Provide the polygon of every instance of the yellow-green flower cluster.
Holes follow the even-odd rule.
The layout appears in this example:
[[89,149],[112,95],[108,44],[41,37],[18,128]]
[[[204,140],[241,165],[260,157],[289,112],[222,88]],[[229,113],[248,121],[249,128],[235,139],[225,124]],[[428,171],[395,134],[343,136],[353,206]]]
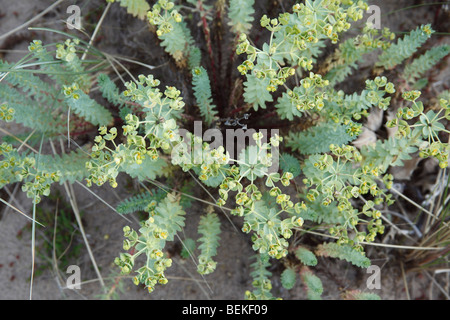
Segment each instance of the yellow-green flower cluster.
[[[368,165],[358,166],[362,161],[362,156],[354,146],[341,146],[330,145],[331,154],[315,155],[309,157],[305,163],[304,172],[306,177],[303,181],[309,189],[306,197],[309,202],[316,202],[320,197],[322,206],[328,206],[335,201],[339,212],[343,216],[345,223],[330,228],[330,234],[339,237],[339,244],[351,244],[359,248],[358,242],[364,241],[373,241],[377,233],[381,233],[385,230],[381,223],[381,214],[379,210],[374,209],[374,205],[382,203],[383,201],[390,202],[390,197],[379,186],[380,181],[389,187],[392,185],[392,175],[381,176],[382,172],[380,168]],[[371,201],[367,201],[361,213],[350,203],[353,198],[363,198],[367,193],[375,199]],[[361,230],[358,226],[366,223],[369,227],[367,232]],[[363,216],[371,218],[368,222]]]
[[67,39],[64,44],[57,44],[56,47],[56,58],[67,62],[71,62],[77,57],[76,52],[76,45],[80,44],[78,39],[70,40],[72,39]]
[[13,182],[23,182],[22,191],[26,193],[29,198],[33,199],[33,203],[39,203],[41,200],[41,196],[48,196],[50,193],[50,188],[53,183],[59,181],[61,173],[57,171],[53,172],[44,171],[37,169],[38,165],[35,158],[27,156],[25,157],[21,156],[13,146],[3,142],[0,146],[0,155],[3,159],[0,160],[0,187]]
[[171,32],[173,28],[173,22],[178,23],[182,21],[182,17],[174,7],[174,3],[170,1],[166,0],[160,0],[152,7],[152,11],[148,11],[147,16],[148,20],[151,25],[157,26],[157,30],[156,32],[159,37],[163,35]]
[[14,117],[15,110],[7,105],[6,103],[5,103],[0,106],[0,120],[2,120],[6,122],[10,122],[13,121]]
[[147,263],[136,271],[137,275],[133,279],[134,284],[144,284],[149,292],[152,292],[157,284],[166,284],[168,281],[164,274],[165,270],[172,265],[172,260],[166,257],[162,250],[168,235],[167,231],[157,226],[153,217],[150,217],[143,225],[140,230],[140,235],[128,226],[124,227],[124,234],[125,238],[123,245],[123,249],[127,251],[133,248],[135,253],[122,253],[114,260],[115,264],[119,266],[123,275],[129,275],[134,267],[136,259],[144,252],[147,256]]

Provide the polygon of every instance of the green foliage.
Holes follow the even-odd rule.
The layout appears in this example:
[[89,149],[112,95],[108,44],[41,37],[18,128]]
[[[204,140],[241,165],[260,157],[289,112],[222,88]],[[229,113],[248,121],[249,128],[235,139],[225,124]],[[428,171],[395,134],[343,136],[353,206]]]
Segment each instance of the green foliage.
[[[23,95],[18,91],[4,83],[0,83],[0,94],[8,107],[7,114],[4,115],[5,119],[1,119],[11,121],[11,116],[14,115],[14,121],[32,129],[35,129],[40,132],[45,132],[49,134],[54,134],[60,131],[63,124],[60,119],[54,119],[49,108],[45,107],[41,107],[32,99]],[[55,120],[54,126],[47,126],[49,119]]]
[[201,65],[201,61],[202,59],[201,55],[201,51],[198,47],[192,46],[190,46],[188,52],[188,65],[189,69],[193,70],[195,68]]
[[[57,90],[49,85],[49,84],[30,72],[22,72],[13,66],[0,60],[0,70],[5,72],[8,71],[7,75],[0,84],[0,93],[3,103],[7,103],[9,115],[14,115],[14,121],[41,132],[55,133],[62,130],[63,123],[61,113],[55,115],[53,109],[51,108],[59,94]],[[54,125],[48,126],[50,120]]]
[[[244,217],[244,224],[242,228],[242,232],[249,233],[254,230],[255,234],[252,236],[253,244],[253,249],[262,253],[266,253],[271,257],[281,258],[287,255],[288,240],[292,235],[292,228],[303,224],[303,218],[293,215],[283,219],[281,214],[284,210],[278,210],[274,207],[268,208],[263,201],[257,201],[251,209],[247,211]],[[277,198],[277,203],[281,203],[290,201],[287,195],[280,194]],[[264,236],[268,234],[272,235],[270,237]]]
[[[449,111],[450,100],[439,99],[439,112],[431,110],[425,112],[423,102],[416,100],[422,95],[420,91],[415,90],[402,93],[402,97],[409,105],[398,109],[394,119],[387,122],[386,126],[390,128],[397,128],[394,136],[401,148],[401,153],[395,155],[394,162],[397,158],[408,157],[408,153],[414,152],[416,147],[420,149],[419,156],[423,158],[433,157],[439,161],[439,165],[442,169],[448,166],[449,147],[448,143],[442,142],[439,133],[447,131],[442,121],[449,119]],[[414,124],[407,123],[415,120]],[[444,111],[444,115],[440,114]]]
[[390,45],[389,41],[395,39],[395,34],[390,32],[386,27],[381,32],[377,29],[368,27],[364,27],[362,34],[352,38],[350,38],[340,44],[338,48],[332,57],[330,69],[324,78],[330,81],[330,85],[333,86],[344,81],[348,76],[352,74],[354,70],[358,67],[358,63],[363,62],[363,57],[379,48],[386,50]]
[[321,296],[323,292],[323,287],[322,282],[319,277],[318,277],[307,267],[302,267],[301,271],[300,272],[300,277],[306,289],[307,294],[307,298],[310,300],[321,300]]
[[150,217],[142,223],[139,233],[129,227],[124,227],[124,233],[125,239],[123,245],[123,249],[127,251],[133,248],[132,253],[121,253],[114,261],[121,269],[121,274],[124,275],[130,274],[135,264],[137,257],[144,253],[147,259],[143,266],[136,270],[137,275],[133,278],[133,282],[137,285],[140,283],[144,284],[149,292],[152,292],[157,284],[166,284],[168,281],[164,274],[165,270],[172,265],[172,259],[165,257],[163,251],[167,241],[173,241],[176,234],[184,227],[185,213],[179,203],[179,199],[169,193],[163,200],[162,199],[150,213]]
[[217,247],[219,246],[220,232],[220,221],[218,217],[215,213],[208,213],[200,218],[198,229],[198,233],[202,235],[197,241],[201,243],[198,247],[202,253],[198,256],[199,263],[197,267],[197,271],[201,274],[208,274],[213,272],[216,268],[217,263],[212,259],[217,253]]
[[77,84],[73,84],[72,86],[64,86],[64,94],[66,98],[66,102],[70,109],[75,113],[81,117],[84,118],[92,124],[101,126],[110,124],[112,121],[112,116],[110,112],[91,98],[81,90]]
[[285,92],[284,92],[281,97],[277,100],[276,110],[281,119],[286,119],[292,121],[295,117],[299,117],[303,114],[296,108],[296,106],[290,96]]
[[295,251],[295,255],[302,263],[303,264],[307,266],[313,266],[317,265],[318,262],[316,257],[313,252],[303,247],[298,247]]
[[195,53],[193,45],[194,40],[193,39],[188,28],[187,27],[185,22],[181,22],[174,24],[173,29],[170,33],[164,34],[158,37],[162,40],[161,45],[180,65],[184,65],[189,57]]
[[167,167],[167,163],[161,158],[153,160],[147,156],[141,163],[127,162],[122,163],[121,169],[128,174],[133,178],[137,178],[139,180],[154,179],[162,174],[165,167]]
[[244,33],[248,33],[251,28],[254,19],[253,15],[255,11],[253,7],[255,2],[254,0],[230,0],[228,15],[230,20],[229,24],[233,33],[239,34]]
[[[338,43],[343,34],[351,29],[351,23],[362,19],[368,5],[363,1],[305,0],[273,18],[263,15],[259,20],[259,42],[250,33],[255,17],[255,0],[229,1],[228,14],[224,16],[226,1],[217,1],[215,6],[192,0],[189,7],[166,0],[155,1],[151,7],[145,0],[118,0],[130,14],[146,21],[176,65],[193,83],[188,89],[170,86],[171,79],[162,79],[167,85],[163,88],[160,81],[151,74],[132,77],[122,92],[106,74],[96,75],[98,88],[113,110],[119,111],[121,129],[113,113],[91,94],[93,79],[84,65],[91,62],[77,56],[86,50],[88,44],[74,38],[55,45],[53,52],[36,40],[29,45],[29,53],[15,65],[0,61],[0,121],[23,123],[33,134],[24,139],[53,138],[60,135],[74,137],[92,129],[99,131],[88,150],[59,155],[31,154],[6,142],[0,145],[0,187],[20,181],[23,191],[36,203],[50,194],[51,184],[85,180],[88,186],[108,184],[118,187],[117,176],[123,172],[142,183],[164,176],[169,187],[139,194],[121,202],[116,209],[121,215],[141,211],[148,213],[139,230],[124,227],[124,251],[114,260],[124,276],[136,271],[133,283],[145,285],[150,292],[159,284],[167,283],[165,272],[173,262],[165,253],[167,241],[174,241],[185,225],[185,210],[191,202],[179,193],[188,193],[197,186],[179,184],[181,171],[195,174],[204,188],[218,199],[214,205],[228,210],[242,222],[242,231],[249,235],[256,258],[251,265],[254,291],[245,293],[247,299],[273,299],[269,259],[284,259],[291,251],[303,265],[287,267],[281,275],[282,286],[288,289],[294,287],[298,272],[310,299],[320,299],[323,292],[321,280],[308,268],[318,264],[317,256],[328,256],[346,260],[359,267],[368,267],[370,260],[364,253],[363,242],[372,242],[385,230],[378,205],[390,205],[393,176],[388,173],[391,166],[399,166],[417,152],[421,158],[434,157],[442,169],[447,167],[450,148],[446,140],[450,110],[448,93],[439,97],[439,105],[428,107],[420,100],[421,91],[402,89],[427,84],[416,81],[450,52],[449,45],[432,48],[404,68],[400,76],[407,84],[396,88],[382,73],[391,70],[413,56],[434,32],[429,25],[421,26],[393,44],[394,34],[387,29],[377,30],[366,26],[357,36]],[[255,127],[268,125],[261,116],[261,109],[287,124],[282,136],[271,132],[270,139],[258,131],[250,136],[254,144],[245,148],[235,157],[223,146],[215,147],[181,127],[193,116],[183,97],[192,91],[202,119],[208,127],[215,125],[222,130],[218,115],[227,114],[228,110],[220,110],[228,101],[214,101],[209,73],[202,65],[202,52],[207,48],[212,72],[235,63],[242,79],[232,79],[233,72],[214,72],[214,81],[235,80],[228,106],[238,101],[229,115],[253,109]],[[215,271],[217,250],[220,243],[220,221],[217,215],[209,211],[200,220],[198,227],[198,273],[207,274]],[[386,139],[358,149],[350,144],[362,134],[362,123],[374,108],[394,112],[394,118],[385,123],[390,130]],[[298,244],[292,251],[292,237],[307,219],[308,227],[324,229],[338,241],[321,245],[313,252]],[[372,74],[380,74],[373,79],[366,79],[362,90],[345,93],[335,87],[349,78],[368,54],[379,54]],[[230,47],[239,56],[231,61],[222,61],[224,48],[210,48],[212,38],[216,44],[226,37],[211,37],[213,11],[217,30],[232,32]],[[206,45],[198,44],[199,34],[188,27],[196,27],[182,16],[187,10],[200,17]],[[339,44],[324,66],[318,63],[328,43]],[[197,250],[195,241],[187,238],[181,256],[188,257]],[[354,292],[353,298],[374,298]],[[279,160],[280,170],[272,170],[272,165]]]
[[66,182],[73,183],[76,181],[81,181],[86,178],[90,174],[86,168],[86,163],[89,159],[89,155],[84,149],[78,149],[72,152],[59,155],[35,155],[36,161],[39,161],[39,165],[41,169],[50,172],[54,171],[59,172],[60,178],[59,180],[60,184]]
[[193,45],[194,41],[190,31],[178,11],[174,8],[174,3],[166,0],[159,0],[147,13],[147,17],[150,24],[157,27],[156,34],[161,41],[160,45],[174,58],[178,65],[183,66],[187,63],[189,58],[191,58],[189,64],[191,68],[199,66],[198,49]]
[[[150,8],[146,0],[117,0],[120,4],[121,7],[123,7],[127,8],[127,12],[140,19],[144,19],[145,18],[147,13]],[[107,2],[111,2],[112,3],[116,1],[114,0],[107,0]]]
[[266,254],[258,254],[252,257],[256,261],[251,264],[252,270],[250,274],[253,280],[252,285],[255,289],[252,291],[246,291],[245,296],[247,300],[270,300],[277,299],[271,294],[272,284],[270,279],[272,273],[266,269],[270,266],[269,260],[269,256]]
[[360,290],[348,290],[343,293],[343,299],[346,300],[381,300],[380,296],[374,293],[361,292]]
[[155,209],[155,213],[153,217],[157,225],[168,233],[167,238],[168,241],[173,241],[174,237],[177,232],[181,231],[184,226],[184,217],[185,213],[179,202],[180,199],[175,198],[173,195],[169,194],[159,203]]
[[288,172],[292,173],[293,177],[294,178],[300,175],[301,171],[300,164],[299,160],[293,156],[287,153],[282,153],[280,156],[280,167],[283,172]]
[[152,189],[154,190],[144,192],[135,196],[133,196],[121,202],[116,206],[116,210],[121,214],[129,214],[134,212],[141,211],[150,212],[156,205],[156,204],[166,196],[166,192],[161,189]]
[[[52,96],[50,95],[55,93],[54,89],[46,82],[41,80],[38,76],[30,72],[24,72],[16,66],[6,63],[8,62],[0,61],[0,67],[2,71],[10,70],[8,76],[5,78],[6,82],[10,84],[10,86],[21,90],[29,96],[33,96],[37,101],[44,104],[52,102]],[[3,81],[1,86],[8,87]],[[11,90],[15,92],[18,92],[18,90]],[[3,89],[6,91],[7,88]]]
[[381,168],[385,171],[388,167],[393,166],[399,166],[403,165],[403,161],[412,159],[410,155],[418,150],[418,149],[412,145],[408,139],[398,139],[391,137],[386,140],[378,140],[375,145],[364,146],[361,151],[361,153],[365,160],[365,162],[372,166]]
[[296,281],[296,271],[290,268],[287,268],[282,272],[281,277],[281,283],[284,288],[288,290],[292,289],[295,285]]
[[306,155],[325,153],[330,151],[329,145],[342,146],[347,144],[356,138],[356,136],[352,136],[348,133],[350,129],[348,126],[333,122],[328,122],[314,126],[307,130],[299,132],[291,132],[286,139],[286,145],[294,151],[299,151],[301,154]]
[[114,82],[110,79],[108,75],[104,74],[100,74],[97,78],[97,82],[100,90],[102,92],[102,96],[111,104],[119,108],[119,116],[125,121],[126,116],[131,113],[135,110],[136,111],[141,110],[141,106],[135,105],[128,99],[124,95],[120,93],[119,89]]
[[353,249],[352,247],[345,245],[340,245],[336,243],[325,243],[320,245],[316,251],[316,255],[325,257],[329,257],[338,258],[342,260],[346,260],[354,265],[362,268],[366,268],[370,266],[372,261],[368,258],[362,253]]
[[244,92],[245,101],[253,106],[256,112],[259,108],[266,109],[266,103],[274,101],[271,95],[266,89],[269,84],[269,79],[260,79],[253,75],[249,75],[246,82],[244,82],[245,88],[245,94]]
[[[342,7],[336,3],[324,5],[319,1],[308,1],[304,4],[297,4],[293,6],[293,13],[281,13],[278,18],[271,19],[264,15],[260,21],[261,26],[271,32],[270,43],[264,43],[261,50],[251,45],[245,34],[241,34],[236,52],[240,54],[246,54],[246,59],[237,69],[244,75],[250,72],[247,76],[246,89],[244,94],[246,102],[252,104],[256,111],[260,107],[265,108],[265,102],[272,102],[272,97],[262,90],[263,87],[269,92],[275,92],[280,85],[284,85],[289,77],[296,73],[295,68],[286,66],[286,61],[294,66],[300,66],[303,70],[311,71],[313,62],[320,52],[320,48],[324,46],[324,40],[331,39],[335,44],[338,40],[339,34],[349,29],[351,25],[348,21],[362,19],[363,10],[367,9],[367,4],[361,1],[348,7]],[[303,110],[317,106],[321,109],[322,104],[320,100],[321,92],[316,92],[316,87],[326,86],[326,82],[313,82],[309,79],[302,79],[302,86],[298,88],[299,93],[293,90],[293,98],[297,100],[298,109]],[[317,101],[307,101],[303,99],[301,90],[307,91],[307,95],[316,95]],[[285,117],[290,117],[289,113],[285,113]],[[317,75],[311,75],[315,80]]]
[[41,196],[48,196],[50,193],[50,188],[53,183],[59,181],[61,176],[61,172],[51,170],[49,171],[40,168],[40,159],[32,156],[28,156],[21,154],[10,144],[2,143],[0,146],[0,187],[2,188],[6,185],[16,182],[22,182],[22,191],[26,193],[27,197],[33,200],[34,203],[39,203],[41,200]]
[[337,225],[345,223],[345,217],[341,210],[339,210],[338,206],[336,201],[329,202],[326,195],[320,195],[313,201],[308,201],[306,195],[302,196],[307,199],[305,203],[306,209],[302,213],[302,217],[306,220],[314,222],[314,223],[323,224],[323,223]]
[[216,106],[212,102],[212,97],[211,88],[208,76],[206,70],[202,67],[198,67],[192,70],[193,77],[192,82],[193,86],[194,94],[202,116],[207,125],[210,125],[213,121],[217,113]]
[[285,118],[292,120],[293,116],[302,116],[302,114],[311,110],[321,111],[324,106],[324,100],[327,96],[323,89],[325,87],[329,85],[328,80],[324,80],[321,75],[310,72],[308,77],[306,77],[300,81],[300,85],[287,92],[287,97],[285,96],[281,99],[281,103],[277,105],[277,112],[281,118]]
[[196,242],[194,239],[190,238],[186,238],[182,243],[183,247],[180,253],[180,256],[185,259],[186,259],[192,255],[196,247]]
[[109,101],[112,105],[123,107],[126,101],[125,96],[121,95],[118,88],[108,75],[101,73],[97,78],[97,82],[98,84],[103,97]]
[[392,45],[385,51],[380,55],[378,61],[376,65],[387,69],[391,69],[400,64],[406,59],[412,56],[417,50],[420,46],[426,42],[434,32],[429,25],[423,25],[412,31],[401,39],[399,39],[397,43]]
[[365,81],[366,87],[361,93],[346,94],[342,91],[331,91],[329,98],[326,102],[327,117],[335,122],[350,126],[348,133],[354,137],[358,136],[361,132],[360,125],[352,120],[360,120],[368,115],[367,110],[375,106],[386,111],[391,101],[391,96],[385,97],[386,94],[392,94],[396,91],[393,83],[388,81],[386,77],[382,76],[374,79]]
[[448,101],[450,101],[450,90],[445,90],[438,95],[438,99]]
[[[48,51],[49,46],[43,46],[42,42],[38,40],[31,42],[28,48],[29,52],[21,61],[13,65],[0,61],[0,69],[3,73],[0,85],[0,94],[3,101],[1,118],[6,121],[14,121],[32,129],[36,136],[47,138],[72,131],[76,128],[88,125],[108,124],[112,122],[112,114],[84,93],[89,91],[91,85],[90,78],[77,54],[81,42],[77,39],[69,39],[64,42],[55,44],[56,50],[52,52]],[[57,181],[62,183],[79,181],[89,175],[85,164],[89,157],[89,152],[81,150],[67,154],[50,156],[38,153],[34,155],[19,152],[7,146],[5,147],[3,155],[9,166],[2,168],[6,170],[2,176],[1,186],[18,181],[23,182],[22,190],[36,203],[40,202],[42,196],[49,196],[51,184]],[[36,69],[27,69],[31,66],[36,66]]]
[[426,51],[423,55],[416,59],[411,63],[406,65],[402,75],[402,78],[406,80],[407,82],[412,84],[418,80],[418,78],[422,76],[442,59],[450,53],[450,46],[446,45],[441,45],[443,46],[438,46]]

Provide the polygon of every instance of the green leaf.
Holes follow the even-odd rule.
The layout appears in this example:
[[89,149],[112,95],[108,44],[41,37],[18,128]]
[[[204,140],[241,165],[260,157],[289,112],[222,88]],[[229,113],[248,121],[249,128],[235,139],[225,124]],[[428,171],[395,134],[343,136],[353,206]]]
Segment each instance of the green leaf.
[[111,113],[104,107],[99,104],[80,89],[74,90],[72,94],[66,97],[66,102],[74,113],[84,118],[91,123],[98,126],[109,125],[113,120]]
[[321,296],[323,292],[323,288],[322,281],[315,275],[312,272],[308,267],[303,267],[300,272],[300,277],[306,288],[308,300],[321,300]]
[[[401,39],[399,39],[397,43],[392,45],[385,51],[381,54],[375,66],[380,66],[390,70],[414,54],[420,46],[426,42],[434,31],[427,25],[425,26],[423,25],[412,31]],[[424,32],[428,28],[431,32]]]
[[180,256],[185,259],[189,258],[193,253],[196,247],[196,243],[194,239],[190,238],[186,238],[183,242],[183,247],[181,251]]
[[259,108],[266,109],[266,103],[274,101],[270,92],[266,88],[269,84],[269,78],[264,79],[260,79],[255,76],[251,74],[247,76],[247,80],[244,84],[245,88],[244,93],[245,102],[250,103],[257,112]]
[[[419,81],[425,82],[425,86],[428,81],[426,78],[417,81],[417,79],[424,75],[429,70],[446,56],[450,53],[450,45],[443,45],[441,46],[434,47],[428,50],[422,55],[411,63],[406,65],[402,75],[400,76],[409,83],[415,83],[415,86],[418,86]],[[420,90],[419,88],[415,90]]]
[[[76,181],[80,181],[89,176],[88,170],[86,168],[86,164],[90,159],[89,155],[84,151],[80,149],[79,151],[73,151],[67,154],[57,155],[39,155],[39,165],[41,170],[45,170],[49,172],[56,171],[60,171],[61,177],[58,183],[62,184],[67,181],[68,182],[73,183]],[[35,156],[37,161],[38,155]]]
[[178,62],[182,62],[183,61],[193,54],[194,46],[194,40],[189,29],[188,28],[186,22],[182,21],[181,23],[172,23],[173,29],[168,33],[164,34],[159,37],[162,41],[160,44],[165,50],[168,53]]
[[287,153],[282,153],[280,159],[280,167],[283,172],[288,172],[292,173],[294,178],[300,175],[301,171],[299,160],[293,156]]
[[127,12],[132,15],[139,18],[139,19],[144,20],[148,11],[150,10],[150,7],[146,0],[117,0],[120,2],[120,6],[127,8]]
[[155,210],[156,213],[154,217],[155,223],[163,229],[167,230],[168,234],[167,241],[173,241],[174,237],[177,232],[181,231],[185,224],[185,212],[180,205],[178,200],[172,195],[170,194],[158,204]]
[[336,243],[330,243],[326,243],[319,245],[316,251],[316,255],[325,257],[329,257],[338,258],[342,260],[346,260],[354,265],[362,268],[366,268],[370,266],[372,261],[360,252],[354,250],[351,246],[345,245],[340,245]]
[[299,111],[296,107],[292,100],[287,93],[284,92],[281,97],[277,100],[276,109],[277,114],[279,115],[281,119],[286,119],[292,121],[294,120],[294,117],[301,117],[303,113]]
[[164,190],[160,189],[153,189],[153,190],[145,192],[129,198],[121,202],[116,206],[116,210],[121,214],[128,214],[139,211],[147,211],[148,207],[153,201],[158,202],[164,198],[168,194]]
[[318,262],[316,257],[313,252],[303,247],[299,247],[295,250],[295,254],[296,256],[304,265],[309,266],[313,266],[317,265]]
[[123,107],[128,99],[122,94],[120,94],[119,90],[115,83],[105,74],[100,74],[97,79],[100,91],[102,92],[102,96],[106,99],[111,103],[117,106]]
[[194,94],[202,116],[208,127],[213,121],[218,112],[217,113],[216,107],[212,102],[212,96],[210,83],[208,75],[206,70],[202,67],[198,67],[192,70],[192,74],[193,78],[192,79]]
[[289,268],[287,268],[282,272],[281,277],[281,283],[284,288],[288,290],[292,289],[295,285],[296,281],[296,273],[293,269]]
[[253,300],[271,300],[275,299],[271,292],[272,286],[271,282],[269,278],[273,274],[266,268],[270,267],[269,256],[266,254],[257,254],[251,257],[251,258],[256,260],[250,265],[251,269],[250,275],[253,280],[252,285],[255,289],[251,292],[247,291],[246,295],[246,299]]
[[363,157],[363,164],[372,165],[377,167],[381,166],[383,171],[386,171],[389,166],[402,166],[404,160],[410,160],[411,158],[410,154],[417,151],[417,148],[414,146],[415,142],[410,139],[404,138],[399,139],[392,137],[384,141],[378,140],[375,145],[363,146],[361,150],[361,154]]
[[134,163],[123,163],[121,166],[123,170],[133,178],[136,178],[140,180],[150,179],[154,179],[162,174],[164,168],[167,167],[167,164],[161,157],[156,160],[152,160],[148,157],[146,157],[141,164]]
[[199,257],[199,263],[197,267],[197,271],[201,274],[207,274],[212,273],[215,269],[217,263],[212,259],[217,253],[217,247],[219,246],[220,223],[219,217],[214,213],[210,213],[201,217],[198,228],[198,233],[202,235],[197,241],[201,243],[199,246],[201,253]]
[[342,295],[343,299],[346,300],[381,300],[380,296],[374,293],[361,292],[360,290],[346,290]]
[[228,16],[230,20],[229,23],[231,27],[232,32],[238,34],[242,33],[246,33],[251,29],[252,23],[254,19],[253,15],[255,11],[253,7],[256,0],[230,0],[229,7]]
[[256,145],[251,145],[241,151],[238,158],[241,163],[239,167],[240,172],[242,176],[247,177],[251,181],[253,181],[264,176],[267,171],[267,167],[262,160],[262,156],[260,151]]
[[288,137],[286,137],[286,145],[294,151],[298,151],[304,155],[308,155],[328,152],[330,151],[329,147],[332,143],[336,146],[341,146],[347,144],[356,138],[356,136],[350,136],[347,132],[348,126],[332,122],[327,122],[312,127],[305,131],[299,132],[290,132]]

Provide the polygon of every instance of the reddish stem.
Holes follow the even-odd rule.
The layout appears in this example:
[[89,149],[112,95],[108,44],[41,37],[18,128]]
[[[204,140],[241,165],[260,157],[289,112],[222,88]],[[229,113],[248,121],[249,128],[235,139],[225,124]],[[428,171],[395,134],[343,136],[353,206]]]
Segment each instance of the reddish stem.
[[243,108],[245,107],[239,107],[241,108],[237,108],[230,111],[229,115],[232,116],[237,113],[245,109]]
[[209,29],[206,17],[206,13],[203,7],[202,0],[198,0],[198,6],[201,13],[201,18],[202,22],[203,30],[207,44],[208,53],[210,60],[211,64],[211,68],[213,79],[213,83],[215,84],[217,83],[217,79],[215,67],[211,42]]

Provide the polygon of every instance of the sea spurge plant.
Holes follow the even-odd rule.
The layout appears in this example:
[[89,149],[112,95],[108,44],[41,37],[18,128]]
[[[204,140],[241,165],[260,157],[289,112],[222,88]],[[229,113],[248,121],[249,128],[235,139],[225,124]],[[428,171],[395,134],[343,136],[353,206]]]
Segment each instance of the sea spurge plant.
[[[119,174],[124,173],[144,184],[151,183],[159,187],[126,199],[116,207],[123,216],[137,211],[146,213],[139,229],[124,228],[123,252],[114,260],[124,276],[133,274],[133,283],[144,285],[149,292],[168,281],[165,273],[176,257],[167,253],[167,244],[177,239],[182,240],[184,258],[189,256],[203,277],[217,271],[222,218],[218,210],[227,210],[239,220],[241,231],[249,236],[255,255],[251,273],[253,290],[245,293],[247,299],[273,299],[269,268],[273,260],[286,265],[281,277],[282,285],[288,289],[295,286],[298,275],[311,299],[319,299],[324,287],[312,268],[320,263],[316,256],[340,258],[364,269],[370,263],[363,246],[386,232],[384,209],[393,203],[390,191],[395,180],[390,168],[414,157],[437,159],[441,168],[448,167],[448,123],[450,112],[448,96],[442,96],[433,105],[418,88],[428,85],[421,77],[449,53],[449,47],[444,45],[413,56],[434,33],[430,25],[423,25],[399,38],[388,28],[378,30],[366,24],[356,35],[348,36],[354,22],[362,19],[368,5],[366,1],[328,0],[306,0],[278,13],[255,16],[255,1],[216,1],[216,6],[204,1],[155,1],[151,6],[144,0],[106,0],[119,3],[131,14],[143,20],[155,35],[155,44],[164,47],[168,60],[184,79],[184,84],[149,74],[133,75],[132,80],[124,81],[122,91],[105,72],[95,76],[97,87],[110,106],[104,107],[100,97],[93,99],[93,79],[80,52],[90,53],[86,42],[74,37],[52,46],[37,40],[30,43],[26,63],[12,64],[0,61],[0,121],[17,122],[47,138],[70,136],[76,129],[97,132],[87,151],[56,155],[27,154],[6,141],[0,145],[0,187],[21,181],[23,191],[36,203],[49,194],[52,183],[84,181],[89,185],[119,187]],[[181,239],[180,234],[190,216],[187,212],[194,188],[208,191],[208,208],[200,212],[196,239]],[[221,134],[231,127],[248,142],[241,148],[229,148],[221,140],[198,131],[195,122],[193,132],[186,129],[189,119],[197,119],[213,132]],[[366,120],[375,110],[387,116],[387,133],[377,134],[374,142],[365,144],[359,141],[366,129]],[[297,231],[304,232],[313,226],[337,240],[308,249],[297,238]],[[342,86],[357,69],[361,73],[362,81],[342,91]],[[39,75],[23,70],[30,62],[48,75],[49,81],[43,81]],[[358,69],[361,62],[370,57],[375,60],[369,73]],[[191,30],[197,24],[189,19],[200,16],[203,38]],[[280,123],[286,126],[269,132],[251,127],[275,127]],[[222,48],[225,31],[229,31],[229,48]],[[325,46],[335,44],[335,50],[326,58]],[[186,187],[185,176],[202,188]],[[409,58],[413,61],[400,71],[396,69]],[[156,179],[163,176],[169,186],[162,185]],[[202,59],[204,48],[208,53],[207,65]],[[298,265],[291,264],[291,259],[297,259]],[[103,55],[91,47],[96,56]],[[204,46],[197,39],[206,39]]]
[[[335,201],[339,211],[343,216],[345,220],[345,224],[332,226],[329,232],[333,235],[339,237],[338,244],[350,243],[360,249],[359,242],[366,241],[373,241],[377,233],[383,233],[384,228],[373,229],[362,231],[359,226],[368,223],[370,226],[375,225],[381,225],[381,216],[378,211],[370,210],[366,205],[361,212],[354,208],[350,199],[356,199],[368,194],[375,198],[377,203],[390,200],[390,196],[384,190],[379,187],[380,182],[389,183],[391,176],[382,179],[380,168],[366,165],[359,167],[354,166],[362,161],[362,156],[356,148],[351,146],[338,147],[330,144],[331,154],[319,155],[310,156],[306,161],[303,170],[306,177],[303,181],[309,189],[306,195],[308,201],[313,202],[320,198],[322,202],[322,206],[327,206]],[[357,235],[352,239],[348,233]]]
[[[305,4],[297,4],[293,6],[292,13],[283,13],[277,18],[270,19],[265,15],[261,18],[260,25],[270,31],[270,41],[260,49],[251,44],[246,34],[242,33],[239,38],[239,43],[236,50],[237,54],[246,54],[246,59],[238,68],[242,75],[248,73],[248,89],[245,94],[246,102],[253,104],[256,111],[260,107],[265,109],[265,102],[272,102],[271,95],[263,92],[260,88],[264,88],[269,92],[275,92],[279,86],[284,85],[289,77],[293,76],[296,72],[296,67],[300,67],[304,70],[308,71],[312,69],[316,54],[318,53],[324,39],[331,39],[333,43],[338,41],[339,34],[349,29],[350,25],[349,21],[355,21],[362,18],[363,12],[367,9],[367,5],[364,1],[360,1],[347,7],[341,6],[340,1],[306,1]],[[305,89],[310,88],[310,82],[305,80]]]
[[395,39],[395,33],[391,32],[387,27],[380,30],[369,26],[365,26],[362,31],[362,34],[355,36],[357,37],[350,38],[340,43],[334,54],[329,57],[327,61],[328,64],[325,69],[326,73],[325,77],[333,85],[340,83],[346,79],[357,67],[357,63],[364,60],[364,56],[379,49],[386,50],[391,46],[391,41]]
[[23,182],[22,191],[37,204],[41,201],[41,196],[48,196],[50,193],[50,186],[55,182],[59,181],[61,173],[56,171],[54,172],[39,169],[39,163],[35,157],[31,156],[26,156],[20,155],[17,149],[10,144],[2,143],[0,146],[0,187],[16,182]]
[[152,292],[157,284],[166,284],[168,281],[164,274],[165,270],[172,265],[172,260],[165,255],[163,251],[167,241],[173,241],[176,233],[184,226],[184,218],[185,212],[179,204],[179,198],[173,195],[169,194],[150,212],[150,217],[142,223],[139,233],[127,226],[123,229],[125,238],[123,245],[123,249],[128,252],[120,254],[115,260],[115,264],[121,268],[122,274],[126,275],[131,273],[134,267],[136,260],[143,253],[147,258],[145,264],[136,270],[137,275],[133,278],[133,282],[137,285],[140,283],[144,284],[149,292]]
[[251,275],[253,279],[252,285],[255,289],[252,291],[246,291],[245,295],[246,299],[251,300],[269,300],[275,299],[271,292],[272,287],[272,283],[269,277],[273,274],[266,269],[270,266],[269,260],[269,256],[266,254],[258,254],[252,257],[255,261],[251,264],[252,270],[250,275]]
[[[420,91],[414,91],[403,92],[402,97],[411,104],[410,105],[399,109],[396,114],[396,117],[388,122],[388,127],[397,127],[396,137],[399,139],[406,139],[411,147],[419,147],[419,156],[423,158],[433,157],[437,159],[441,168],[446,168],[448,164],[449,147],[448,142],[443,142],[440,137],[442,132],[449,133],[442,121],[448,120],[449,108],[449,101],[444,99],[439,100],[440,109],[436,112],[432,110],[425,112],[424,106],[422,102],[417,100],[420,96]],[[414,124],[408,123],[412,120],[416,120]]]
[[197,271],[201,274],[208,274],[212,273],[216,268],[217,262],[212,259],[217,253],[217,247],[219,246],[220,234],[220,221],[218,216],[215,213],[211,212],[201,217],[198,228],[198,233],[202,235],[197,242],[201,243],[199,246],[201,253],[198,258],[199,262],[197,267]]

